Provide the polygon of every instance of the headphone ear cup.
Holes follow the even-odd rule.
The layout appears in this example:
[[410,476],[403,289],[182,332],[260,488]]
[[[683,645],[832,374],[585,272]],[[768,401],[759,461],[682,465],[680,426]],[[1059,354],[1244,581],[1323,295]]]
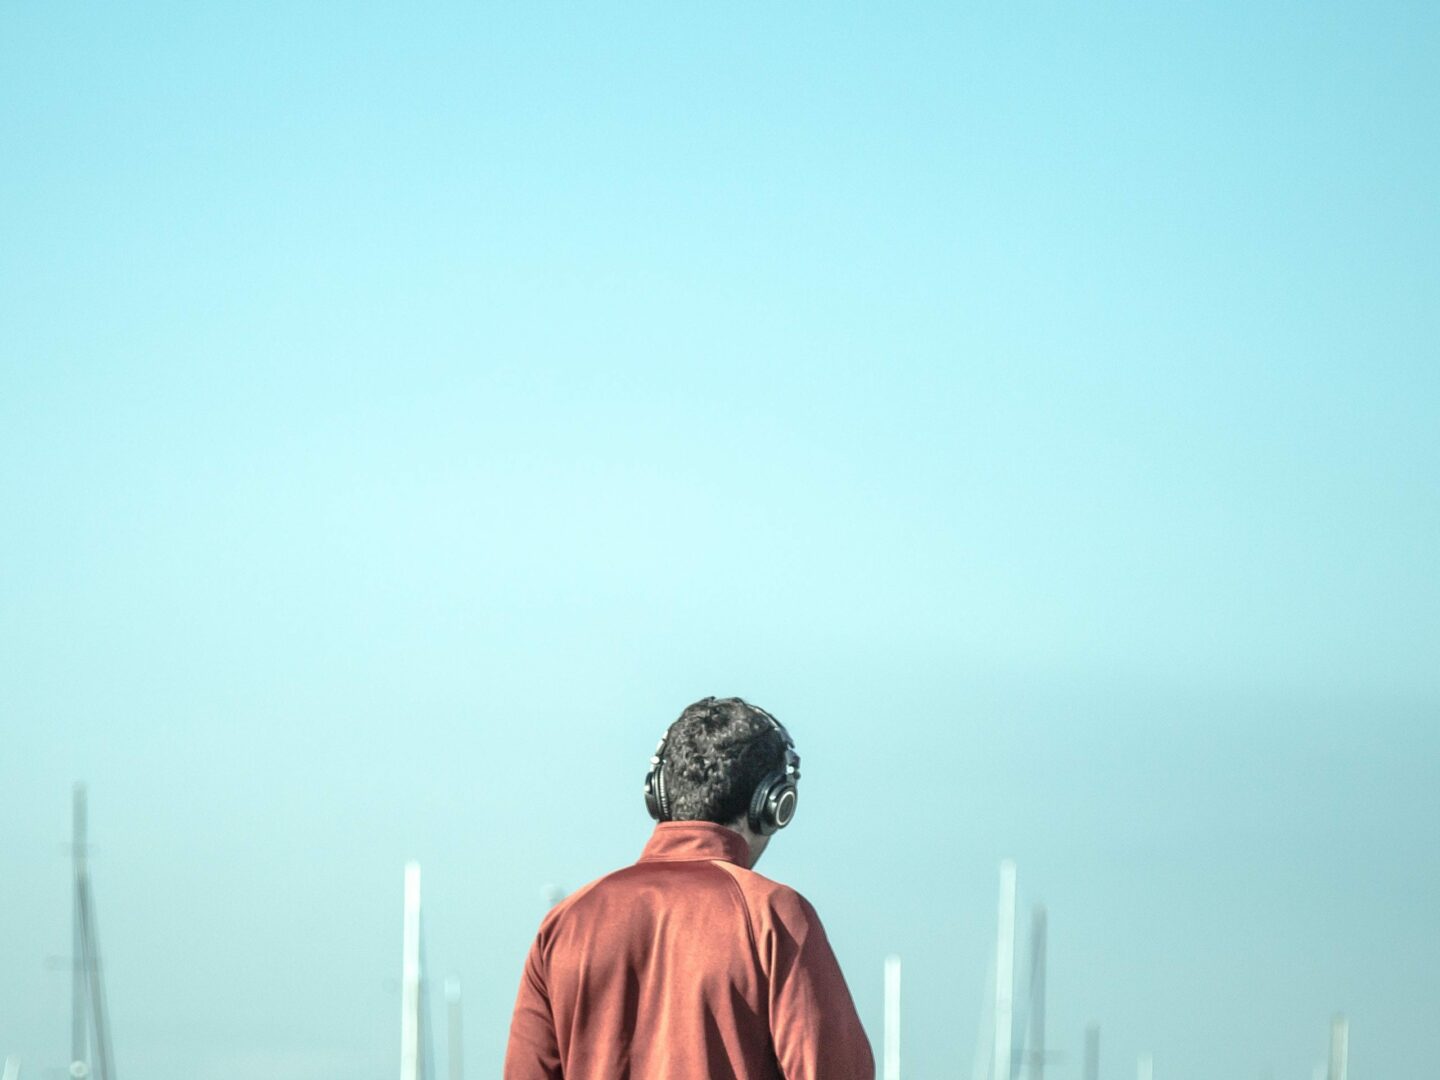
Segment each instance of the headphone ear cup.
[[798,798],[797,787],[786,772],[777,772],[769,775],[757,786],[748,812],[748,822],[752,830],[761,835],[770,835],[789,824],[793,818]]
[[665,787],[664,772],[664,757],[669,735],[668,730],[660,740],[650,761],[650,768],[646,775],[644,787],[644,794],[647,811],[656,822],[670,820],[669,798]]
[[787,775],[777,786],[768,803],[768,815],[776,830],[784,828],[790,824],[794,817],[798,804],[798,787],[792,778]]
[[672,819],[672,811],[670,803],[669,793],[666,786],[663,762],[657,764],[655,772],[656,779],[657,799],[660,812],[658,820],[663,821],[668,821]]

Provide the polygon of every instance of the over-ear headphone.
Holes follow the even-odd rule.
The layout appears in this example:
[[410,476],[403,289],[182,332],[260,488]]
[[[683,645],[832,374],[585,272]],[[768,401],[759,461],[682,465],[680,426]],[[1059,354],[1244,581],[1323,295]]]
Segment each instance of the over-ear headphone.
[[[797,783],[800,777],[800,758],[795,750],[793,740],[783,725],[763,709],[751,706],[764,717],[783,740],[785,747],[785,759],[782,767],[766,775],[757,785],[749,804],[747,818],[750,828],[759,835],[769,835],[788,825],[793,819],[798,801]],[[668,729],[650,760],[650,768],[645,777],[644,792],[646,807],[651,817],[658,821],[671,821],[672,809],[665,781],[664,768],[665,753],[669,735]]]

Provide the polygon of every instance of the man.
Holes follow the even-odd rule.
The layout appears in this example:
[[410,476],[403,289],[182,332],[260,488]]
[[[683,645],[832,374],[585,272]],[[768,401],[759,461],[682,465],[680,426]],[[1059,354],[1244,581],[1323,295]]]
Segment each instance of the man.
[[710,698],[687,707],[661,740],[645,782],[646,804],[659,823],[637,863],[593,882],[550,910],[528,955],[512,1019],[503,1078],[510,1080],[874,1080],[873,1056],[841,972],[814,909],[797,892],[752,872],[775,831],[789,824],[796,808],[799,759],[786,729],[768,713],[737,698]]

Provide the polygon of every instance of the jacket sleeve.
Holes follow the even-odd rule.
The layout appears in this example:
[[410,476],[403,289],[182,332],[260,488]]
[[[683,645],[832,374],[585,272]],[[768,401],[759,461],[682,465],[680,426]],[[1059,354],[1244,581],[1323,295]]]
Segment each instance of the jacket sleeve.
[[544,977],[544,964],[538,936],[532,945],[526,960],[512,1017],[502,1080],[564,1080],[554,1023]]
[[768,970],[771,1033],[778,1062],[786,1080],[874,1080],[874,1063],[871,1048],[843,976],[815,910],[794,890],[785,890],[773,898],[758,943]]

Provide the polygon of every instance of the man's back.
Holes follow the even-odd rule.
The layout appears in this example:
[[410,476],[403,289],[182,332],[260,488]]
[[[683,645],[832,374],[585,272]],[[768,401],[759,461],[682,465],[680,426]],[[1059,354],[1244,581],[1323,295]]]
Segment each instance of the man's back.
[[639,862],[599,880],[559,904],[544,921],[527,961],[513,1017],[505,1080],[589,1080],[719,1078],[745,1080],[872,1080],[874,1072],[871,1052],[842,975],[815,912],[798,893],[750,871],[748,844],[738,833],[707,821],[660,823]]

